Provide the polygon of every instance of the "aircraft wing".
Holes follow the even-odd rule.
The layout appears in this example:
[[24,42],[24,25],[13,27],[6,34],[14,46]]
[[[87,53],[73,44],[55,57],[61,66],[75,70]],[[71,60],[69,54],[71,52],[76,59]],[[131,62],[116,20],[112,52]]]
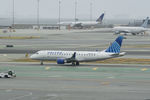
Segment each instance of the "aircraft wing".
[[67,58],[58,58],[57,60],[57,64],[72,63],[78,62],[76,59],[76,52],[73,52],[75,53],[71,56],[73,57]]
[[74,27],[83,27],[82,23],[77,23],[72,26]]
[[122,30],[124,31],[120,31],[120,33],[130,33],[130,31],[128,30]]
[[67,58],[66,61],[67,63],[72,62],[76,62],[77,61],[76,58],[76,53],[75,51],[71,58]]

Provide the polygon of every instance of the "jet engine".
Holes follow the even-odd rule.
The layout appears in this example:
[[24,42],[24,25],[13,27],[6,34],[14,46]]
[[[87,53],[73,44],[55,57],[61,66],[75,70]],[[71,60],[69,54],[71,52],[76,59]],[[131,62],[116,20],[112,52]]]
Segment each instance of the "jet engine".
[[65,59],[61,58],[62,59],[57,59],[57,64],[65,64]]

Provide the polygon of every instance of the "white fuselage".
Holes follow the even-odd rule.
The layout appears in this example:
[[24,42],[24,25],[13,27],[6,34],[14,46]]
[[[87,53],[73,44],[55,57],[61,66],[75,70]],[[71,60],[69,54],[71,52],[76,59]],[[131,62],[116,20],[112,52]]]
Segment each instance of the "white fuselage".
[[[85,26],[92,25],[90,26],[100,24],[100,22],[92,21],[78,21],[76,22],[60,22],[60,25],[68,25],[73,26],[79,24],[83,25],[81,26]],[[58,22],[58,24],[59,24],[59,23]]]
[[76,52],[76,60],[80,62],[89,61],[93,61],[102,60],[106,59],[111,58],[122,56],[125,54],[120,55],[122,54],[118,55],[112,55],[115,53],[108,53],[103,51],[101,52],[96,51],[98,52],[87,51],[57,51],[43,50],[45,51],[40,51],[36,53],[31,56],[31,59],[45,61],[45,60],[52,61],[56,61],[58,59],[63,58],[61,59],[66,59],[72,57],[72,55]]
[[121,27],[115,27],[114,26],[113,31],[117,32],[130,33],[141,33],[147,31],[149,29],[142,27],[123,27],[119,26]]

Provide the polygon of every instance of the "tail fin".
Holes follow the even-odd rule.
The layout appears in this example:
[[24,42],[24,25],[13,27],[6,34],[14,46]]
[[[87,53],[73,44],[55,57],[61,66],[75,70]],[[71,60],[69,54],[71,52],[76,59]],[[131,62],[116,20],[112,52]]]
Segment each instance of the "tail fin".
[[118,38],[110,45],[108,49],[105,50],[105,52],[114,53],[120,53],[120,49],[122,45],[122,42],[124,38],[123,36],[118,36]]
[[100,17],[95,21],[98,22],[102,22],[103,19],[105,14],[103,12]]
[[149,17],[148,16],[144,22],[141,27],[147,28],[147,24],[148,24]]

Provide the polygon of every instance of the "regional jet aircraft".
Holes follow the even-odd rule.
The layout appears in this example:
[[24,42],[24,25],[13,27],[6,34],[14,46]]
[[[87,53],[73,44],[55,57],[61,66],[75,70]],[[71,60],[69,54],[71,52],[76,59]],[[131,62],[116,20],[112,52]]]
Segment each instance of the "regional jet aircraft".
[[115,34],[126,33],[124,34],[128,33],[131,33],[132,35],[136,35],[140,33],[145,33],[143,32],[148,31],[147,26],[149,18],[148,16],[141,27],[125,27],[121,26],[117,27],[114,27],[113,30],[115,33]]
[[79,66],[79,62],[86,62],[102,60],[124,56],[125,54],[125,52],[120,53],[120,49],[122,44],[122,42],[124,38],[123,36],[119,36],[107,49],[100,52],[98,51],[59,51],[49,50],[45,50],[39,51],[32,55],[31,56],[30,58],[34,60],[39,60],[41,61],[41,65],[43,65],[43,61],[56,61],[58,65],[59,64],[72,63],[72,65],[74,65],[75,67],[75,65]]

